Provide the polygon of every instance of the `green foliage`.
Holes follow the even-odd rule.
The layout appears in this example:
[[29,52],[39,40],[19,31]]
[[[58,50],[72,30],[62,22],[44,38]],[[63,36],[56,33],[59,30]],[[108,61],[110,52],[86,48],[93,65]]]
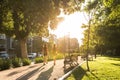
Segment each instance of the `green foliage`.
[[43,57],[36,57],[35,59],[35,63],[39,63],[43,62]]
[[[120,9],[119,11],[120,7],[119,2],[120,1],[116,2],[117,0],[116,1],[114,0],[113,3],[110,4],[110,8],[109,6],[106,6],[109,11],[104,13],[108,13],[106,15],[106,19],[104,19],[102,23],[105,23],[103,24],[99,23],[99,24],[95,30],[97,30],[95,32],[97,36],[98,36],[100,40],[103,44],[101,44],[105,47],[103,48],[107,50],[104,51],[110,50],[108,49],[115,50],[115,55],[120,55],[119,53],[120,51],[118,48],[120,45],[119,43],[120,39],[117,37],[120,37],[120,25],[119,20],[120,22],[120,15],[119,17],[120,13]],[[112,6],[115,4],[117,6]]]
[[64,57],[64,53],[57,53],[56,58],[57,59],[63,59]]
[[116,5],[120,4],[120,1],[118,0],[103,0],[104,6],[112,8],[112,7],[116,7]]
[[25,59],[22,59],[23,66],[30,65],[31,64],[31,60],[27,58],[23,58]]
[[111,7],[111,5],[112,5],[114,0],[108,0],[110,1],[106,0],[103,0],[105,6]]
[[[70,13],[75,11],[75,7],[77,7],[73,4],[75,4],[73,0],[25,0],[27,1],[19,0],[3,0],[1,1],[0,2],[0,33],[4,33],[8,36],[13,36],[19,41],[24,41],[24,44],[27,44],[25,43],[26,39],[30,34],[34,34],[42,36],[48,36],[49,34],[48,27],[48,23],[51,21],[55,22],[54,20],[56,20],[56,22],[56,23],[62,20],[62,19],[57,20],[55,19],[59,19],[57,17],[60,13],[60,8],[63,8],[66,13]],[[24,48],[23,46],[19,46],[21,47],[21,54],[26,54],[21,56],[23,57],[26,57],[27,53],[26,46],[24,45]],[[55,24],[50,27],[53,29],[56,27],[56,24],[54,23]],[[82,1],[84,0],[80,0]],[[20,44],[22,44],[21,42]],[[67,12],[68,11],[70,12]]]
[[56,18],[52,20],[51,19],[50,25],[51,29],[55,30],[60,22],[61,22],[65,19],[63,17],[59,17],[57,18]]
[[64,53],[56,52],[58,53],[54,54],[51,52],[49,55],[49,61],[53,60],[55,55],[57,61],[58,58],[59,59],[63,59],[64,57]]
[[[14,34],[15,34],[17,39],[20,39],[29,35],[29,33],[41,34],[44,33],[43,35],[48,32],[47,28],[48,26],[48,22],[51,20],[55,19],[57,15],[58,16],[60,12],[59,6],[60,2],[61,1],[55,2],[57,1],[44,0],[46,1],[40,0],[42,1],[34,0],[26,1],[22,1],[18,0],[20,1],[10,0],[12,1],[8,1],[9,6],[7,6],[11,8],[9,9],[12,10],[13,16],[12,16],[14,23],[14,31],[15,29]],[[56,5],[57,4],[59,5]]]
[[20,67],[22,62],[21,63],[21,59],[16,57],[12,59],[12,66],[15,67]]
[[83,10],[89,11],[95,8],[97,7],[95,6],[97,6],[99,1],[97,0],[87,0],[86,2],[85,9]]
[[0,59],[0,70],[5,70],[10,68],[11,67],[11,63],[10,59]]
[[120,58],[112,57],[98,57],[95,61],[91,61],[89,62],[90,68],[91,69],[90,72],[87,72],[86,69],[86,63],[83,64],[82,67],[80,67],[73,72],[70,76],[71,77],[69,77],[65,80],[119,80],[120,78],[119,74],[120,72],[120,67],[119,69],[120,63]]
[[[97,1],[99,0],[93,0],[96,2],[92,2],[88,4],[90,5],[87,5],[88,9],[88,13],[90,11],[92,15],[91,16],[90,33],[90,38],[89,43],[90,47],[90,51],[94,51],[92,50],[99,52],[104,52],[104,53],[109,50],[111,50],[115,52],[115,54],[113,55],[120,55],[120,54],[119,54],[120,50],[118,49],[120,46],[119,42],[120,40],[118,37],[120,37],[120,25],[119,20],[120,22],[120,1],[118,0],[101,0]],[[85,50],[87,48],[85,48],[88,42],[87,40],[88,38],[88,29],[86,29],[85,34],[84,32],[85,38],[83,40],[83,44]],[[88,27],[87,25],[83,25],[84,28]]]
[[10,10],[9,9],[7,0],[2,1],[4,0],[0,1],[0,27],[1,25],[0,29],[0,33],[4,33],[10,36],[14,35],[13,34],[13,31],[12,33],[13,30],[12,31],[13,28],[13,23],[12,14]]

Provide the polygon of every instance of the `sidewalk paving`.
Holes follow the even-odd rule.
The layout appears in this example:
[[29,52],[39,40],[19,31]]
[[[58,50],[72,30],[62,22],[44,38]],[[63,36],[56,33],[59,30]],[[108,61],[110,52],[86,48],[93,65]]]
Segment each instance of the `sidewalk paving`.
[[[0,80],[56,80],[61,77],[65,74],[64,67],[63,69],[64,64],[63,62],[64,60],[62,59],[60,60],[56,60],[56,64],[54,67],[53,62],[54,61],[47,62],[49,63],[43,66],[43,63],[36,64],[32,64],[28,66],[18,67],[20,68],[15,68],[3,71],[0,71]],[[79,61],[77,62],[81,63],[82,62],[80,58],[79,57]]]

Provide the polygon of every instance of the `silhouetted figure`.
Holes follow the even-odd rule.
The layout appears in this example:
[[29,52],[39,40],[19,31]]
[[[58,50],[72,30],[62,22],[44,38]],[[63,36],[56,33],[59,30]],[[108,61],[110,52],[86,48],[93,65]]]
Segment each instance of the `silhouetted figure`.
[[44,64],[43,62],[44,65],[48,63],[47,61],[48,57],[48,52],[46,44],[45,44],[43,48],[44,60]]
[[53,53],[54,65],[56,64],[56,45],[54,43],[53,48]]

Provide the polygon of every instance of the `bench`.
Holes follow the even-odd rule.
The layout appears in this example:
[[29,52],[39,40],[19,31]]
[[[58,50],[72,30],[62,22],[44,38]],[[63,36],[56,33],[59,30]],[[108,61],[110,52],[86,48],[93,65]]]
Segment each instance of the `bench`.
[[69,64],[71,68],[72,67],[78,65],[78,56],[76,55],[69,55],[71,56],[66,56],[64,60],[64,68],[66,68],[66,65]]

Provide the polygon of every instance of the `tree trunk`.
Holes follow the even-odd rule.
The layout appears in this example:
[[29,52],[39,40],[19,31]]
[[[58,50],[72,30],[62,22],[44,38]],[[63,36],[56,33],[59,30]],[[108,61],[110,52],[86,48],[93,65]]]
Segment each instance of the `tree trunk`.
[[87,71],[91,71],[90,70],[88,62],[88,54],[87,52],[86,61]]
[[96,60],[97,55],[96,57],[96,53],[94,55]]
[[90,34],[90,26],[89,24],[88,31],[88,37],[87,50],[86,61],[87,71],[90,71],[88,62],[89,50],[89,46]]
[[22,59],[23,58],[27,58],[27,48],[26,39],[21,39],[20,42],[21,54]]
[[[86,62],[87,70],[90,71],[89,65],[88,62],[88,57],[90,52],[89,48],[90,50],[89,46],[90,42],[90,28],[91,20],[90,20],[89,20],[88,28],[88,36],[87,47],[87,51]],[[89,18],[90,19],[90,12],[89,13]]]

